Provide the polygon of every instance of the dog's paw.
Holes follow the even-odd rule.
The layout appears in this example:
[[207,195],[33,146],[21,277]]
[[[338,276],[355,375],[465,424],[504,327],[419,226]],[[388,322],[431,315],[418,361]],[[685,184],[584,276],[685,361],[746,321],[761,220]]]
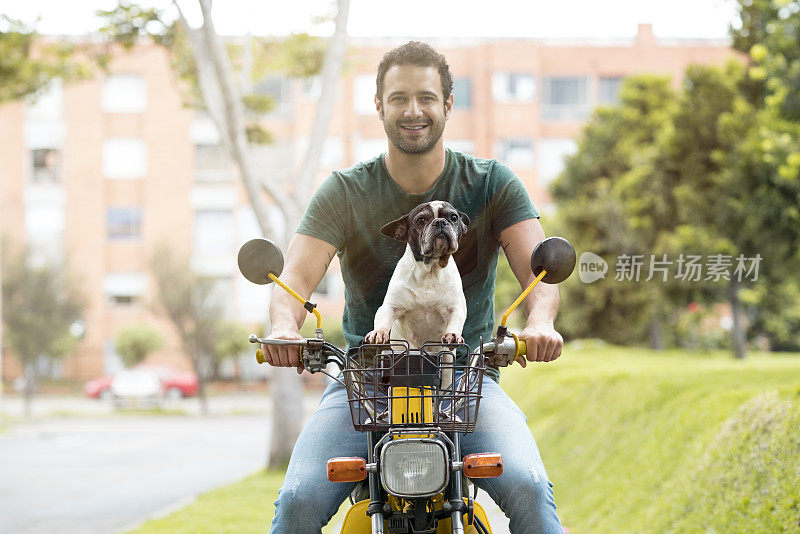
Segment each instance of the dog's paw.
[[447,344],[464,343],[464,339],[461,335],[454,333],[445,333],[441,339],[442,343]]
[[381,344],[389,342],[389,331],[382,329],[377,329],[372,331],[365,336],[365,342],[368,344]]

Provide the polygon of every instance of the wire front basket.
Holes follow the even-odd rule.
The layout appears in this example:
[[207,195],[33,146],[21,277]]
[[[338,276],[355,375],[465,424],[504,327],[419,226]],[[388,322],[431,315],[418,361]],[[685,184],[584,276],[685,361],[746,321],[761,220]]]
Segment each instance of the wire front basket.
[[357,431],[385,431],[390,428],[435,427],[443,431],[472,432],[475,426],[481,393],[482,380],[485,369],[483,354],[479,352],[460,364],[456,356],[469,354],[469,348],[463,344],[426,343],[419,349],[410,349],[406,341],[391,341],[387,344],[365,344],[348,352],[344,375],[353,423]]

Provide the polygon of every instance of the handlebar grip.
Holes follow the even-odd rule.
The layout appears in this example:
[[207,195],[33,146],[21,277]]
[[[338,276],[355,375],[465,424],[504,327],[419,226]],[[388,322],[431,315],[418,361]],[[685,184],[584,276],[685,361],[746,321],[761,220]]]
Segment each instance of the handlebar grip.
[[[251,334],[250,341],[252,343],[257,343],[275,346],[296,346],[302,362],[302,353],[303,347],[309,343],[305,339],[299,340],[265,339],[258,338]],[[267,362],[262,348],[258,348],[256,352],[256,360],[259,365]]]
[[527,354],[527,346],[525,340],[516,339],[517,343],[517,356],[523,355],[522,356],[528,355]]

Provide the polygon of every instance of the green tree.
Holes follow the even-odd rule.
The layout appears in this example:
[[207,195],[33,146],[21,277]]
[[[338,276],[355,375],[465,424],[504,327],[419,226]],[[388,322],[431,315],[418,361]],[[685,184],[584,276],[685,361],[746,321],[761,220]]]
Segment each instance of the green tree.
[[137,323],[126,326],[118,332],[116,340],[116,351],[121,357],[126,367],[131,367],[145,360],[149,354],[161,348],[164,344],[164,337],[156,330],[146,323]]
[[35,30],[22,22],[0,13],[0,104],[17,100],[40,91],[47,87],[53,79],[58,78],[68,81],[87,77],[91,72],[90,63],[87,57],[77,58],[75,45],[64,42],[48,42],[41,40]]
[[52,360],[62,359],[74,350],[78,339],[70,333],[70,327],[83,316],[86,300],[77,283],[69,274],[66,266],[47,263],[42,264],[34,263],[26,250],[12,256],[4,262],[2,275],[2,316],[5,327],[5,341],[24,369],[25,375],[24,399],[26,416],[30,414],[41,359]]
[[[311,196],[322,150],[332,116],[339,78],[346,50],[346,28],[349,10],[349,0],[336,0],[335,29],[322,55],[315,39],[305,36],[289,39],[282,53],[269,56],[267,60],[254,61],[254,52],[274,52],[275,48],[268,45],[254,48],[250,38],[245,46],[226,45],[216,31],[211,15],[211,0],[198,0],[203,22],[199,28],[191,28],[176,1],[169,9],[161,11],[143,9],[122,0],[114,11],[98,13],[106,18],[107,24],[104,29],[115,41],[134,44],[140,36],[149,36],[158,43],[170,47],[176,72],[188,81],[197,103],[210,115],[221,135],[222,142],[236,165],[263,235],[271,238],[285,249]],[[252,162],[250,141],[268,142],[270,135],[258,124],[257,114],[268,109],[269,103],[262,98],[247,97],[253,74],[263,65],[290,67],[291,74],[307,75],[319,72],[321,90],[306,153],[296,174],[287,180],[271,180],[259,173]],[[282,465],[286,463],[302,426],[302,417],[296,417],[297,407],[302,405],[300,377],[290,369],[273,368],[272,378],[273,425],[269,465]],[[275,231],[268,215],[268,207],[264,192],[273,200],[275,208],[282,212],[286,231],[281,236]],[[235,67],[241,68],[241,83],[237,83]],[[252,113],[247,115],[246,104]]]
[[219,329],[223,319],[223,308],[219,296],[215,292],[212,280],[195,274],[190,267],[188,259],[179,257],[167,245],[160,245],[151,259],[151,272],[156,285],[156,308],[169,319],[179,336],[184,351],[189,357],[199,381],[198,397],[200,401],[202,413],[208,413],[205,385],[214,368]]
[[217,326],[217,333],[214,351],[214,356],[217,364],[223,360],[235,358],[252,347],[248,340],[249,332],[244,326],[237,322],[228,320],[224,320]]
[[563,300],[570,303],[559,312],[559,327],[567,337],[599,337],[615,343],[637,343],[649,339],[653,346],[663,346],[660,323],[665,315],[663,285],[627,281],[613,282],[615,262],[618,257],[648,256],[654,252],[661,236],[662,227],[652,217],[653,209],[668,212],[670,208],[660,196],[659,185],[652,180],[656,140],[668,130],[677,99],[666,77],[639,75],[624,80],[618,106],[597,108],[584,129],[576,153],[567,159],[565,170],[550,188],[559,207],[552,232],[569,237],[579,252],[590,251],[610,262],[606,279],[592,284],[582,284],[576,276],[562,284]]
[[[36,94],[42,92],[56,77],[65,81],[70,81],[88,76],[91,71],[88,55],[84,54],[79,59],[77,47],[69,43],[59,42],[43,42],[33,28],[16,19],[0,14],[0,105],[24,98],[35,98]],[[0,320],[0,368],[2,364],[2,347],[6,343],[2,326],[4,321]],[[0,252],[0,265],[5,266]],[[0,309],[4,308],[0,297]]]
[[667,230],[663,246],[676,254],[686,252],[702,255],[706,264],[719,254],[729,258],[732,264],[726,276],[709,281],[707,272],[699,282],[690,281],[689,294],[694,287],[695,299],[711,302],[729,302],[734,318],[731,346],[737,358],[745,356],[744,311],[738,294],[744,278],[736,274],[737,258],[741,255],[747,258],[755,257],[757,244],[742,223],[750,217],[751,206],[745,202],[754,186],[752,176],[732,173],[731,168],[736,164],[729,155],[736,153],[738,145],[754,126],[753,109],[743,95],[745,68],[738,62],[732,61],[724,67],[692,65],[687,70],[677,110],[672,119],[672,128],[659,142],[654,163],[656,174],[654,178],[671,209],[666,214],[674,221],[670,225],[663,216],[657,223]]
[[731,29],[734,48],[751,56],[746,76],[751,88],[748,101],[755,107],[754,127],[749,130],[730,157],[730,171],[734,178],[743,181],[750,180],[751,186],[746,196],[751,211],[746,228],[752,235],[764,257],[762,274],[757,286],[743,293],[742,300],[751,306],[751,324],[755,332],[763,332],[775,348],[800,349],[800,325],[795,308],[797,300],[796,268],[800,246],[800,3],[796,0],[742,0],[736,3],[741,22]]

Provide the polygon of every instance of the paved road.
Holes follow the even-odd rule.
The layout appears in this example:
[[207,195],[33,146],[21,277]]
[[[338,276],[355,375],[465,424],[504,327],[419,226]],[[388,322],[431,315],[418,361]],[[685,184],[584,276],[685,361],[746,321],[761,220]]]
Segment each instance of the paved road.
[[186,501],[198,493],[241,479],[264,465],[269,433],[268,420],[262,415],[187,417],[181,416],[129,417],[79,419],[75,418],[53,419],[15,425],[0,436],[0,532],[20,534],[55,533],[103,534],[124,529],[166,508]]
[[[18,422],[0,435],[0,533],[28,534],[51,533],[105,534],[126,529],[154,515],[189,502],[197,494],[240,479],[264,466],[269,435],[269,401],[268,397],[247,395],[213,398],[210,403],[211,415],[206,417],[113,415],[110,404],[85,399],[44,397],[34,400],[34,422]],[[494,534],[507,534],[507,520],[486,494],[479,494],[479,500],[488,511]],[[5,397],[0,408],[1,413],[17,418],[22,412],[21,402]],[[198,412],[196,399],[186,399],[164,408],[193,414]],[[306,415],[312,411],[317,400],[313,397],[306,397]],[[67,413],[71,417],[53,417]]]

